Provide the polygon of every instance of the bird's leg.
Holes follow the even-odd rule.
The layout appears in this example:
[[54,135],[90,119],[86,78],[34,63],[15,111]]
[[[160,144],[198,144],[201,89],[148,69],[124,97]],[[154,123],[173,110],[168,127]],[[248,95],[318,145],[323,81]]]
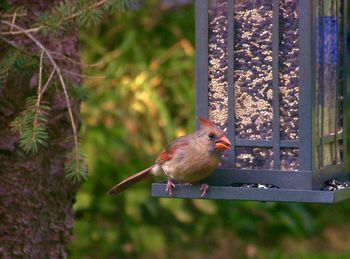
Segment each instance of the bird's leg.
[[166,190],[165,190],[169,195],[171,198],[172,194],[172,188],[175,188],[175,185],[171,177],[168,177],[168,180],[166,186]]
[[203,183],[200,188],[200,191],[202,191],[201,196],[202,197],[204,197],[208,191],[209,187],[209,185],[205,183]]

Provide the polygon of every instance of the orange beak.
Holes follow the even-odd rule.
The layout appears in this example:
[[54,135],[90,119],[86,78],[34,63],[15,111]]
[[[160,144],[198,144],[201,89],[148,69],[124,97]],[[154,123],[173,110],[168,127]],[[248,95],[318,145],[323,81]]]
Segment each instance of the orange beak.
[[215,142],[215,148],[218,150],[230,150],[231,148],[231,143],[227,137],[225,136],[223,136]]

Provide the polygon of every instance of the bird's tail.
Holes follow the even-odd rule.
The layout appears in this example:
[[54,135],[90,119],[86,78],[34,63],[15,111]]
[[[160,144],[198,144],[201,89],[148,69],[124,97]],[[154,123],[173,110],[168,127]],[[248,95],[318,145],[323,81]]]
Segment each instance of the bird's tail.
[[112,195],[113,194],[119,194],[131,186],[140,181],[147,178],[152,175],[151,172],[151,171],[154,166],[153,164],[152,166],[141,171],[127,178],[113,187],[108,191],[108,194]]

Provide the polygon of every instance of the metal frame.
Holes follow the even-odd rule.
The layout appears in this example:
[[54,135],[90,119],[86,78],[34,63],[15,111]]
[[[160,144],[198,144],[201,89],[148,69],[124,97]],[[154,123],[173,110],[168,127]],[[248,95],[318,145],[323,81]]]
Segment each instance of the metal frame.
[[[227,28],[227,39],[228,61],[227,77],[228,81],[228,114],[234,114],[235,107],[234,78],[234,36],[235,38],[234,31],[234,22],[229,22]],[[235,134],[235,116],[228,116],[228,139],[236,139]],[[235,164],[235,158],[236,156],[234,148],[229,151],[229,159],[228,163]],[[234,0],[228,0],[227,6],[228,10],[234,10]],[[234,16],[233,12],[228,11],[227,13],[228,21],[232,21],[234,20]]]
[[[321,34],[321,39],[320,37],[321,45],[318,47],[322,50],[320,55],[321,59],[321,65],[320,69],[321,73],[320,78],[320,84],[321,106],[321,117],[320,128],[321,126],[320,135],[320,142],[321,140],[320,147],[320,164],[322,168],[324,165],[324,136],[324,73],[323,75],[324,67],[324,54],[325,56],[324,49],[324,34],[323,30],[324,26],[324,20],[323,18],[325,13],[324,8],[324,0],[322,0],[321,3],[321,15],[319,19],[321,18],[321,22],[318,24],[320,25],[319,30]],[[314,50],[317,51],[319,50]]]
[[315,144],[312,135],[312,130],[314,126],[311,122],[313,117],[312,108],[314,105],[314,87],[312,87],[314,82],[313,73],[310,77],[310,73],[313,69],[311,61],[312,53],[312,46],[314,46],[312,39],[313,32],[312,26],[314,18],[312,7],[312,1],[306,0],[300,0],[299,5],[299,29],[299,40],[299,45],[300,49],[299,54],[300,81],[299,100],[299,137],[301,145],[300,144],[299,155],[300,162],[299,170],[311,171],[313,162],[312,151],[311,147]]
[[[343,121],[343,132],[327,136],[323,135],[323,116],[321,117],[321,138],[316,138],[316,93],[315,89],[316,81],[315,45],[317,40],[315,36],[316,21],[316,0],[299,0],[299,29],[299,60],[299,81],[300,85],[299,94],[299,140],[281,140],[279,116],[280,109],[279,94],[279,0],[273,0],[272,59],[273,87],[273,135],[271,140],[257,140],[237,139],[235,135],[234,100],[234,16],[233,12],[234,0],[227,0],[228,12],[227,40],[228,58],[227,78],[228,82],[228,109],[230,115],[228,121],[228,136],[234,143],[235,147],[271,147],[273,151],[274,166],[273,170],[265,170],[261,169],[249,170],[234,168],[220,168],[204,181],[210,185],[210,192],[205,198],[220,199],[288,201],[307,202],[321,202],[332,203],[350,197],[350,188],[335,192],[319,191],[324,182],[331,179],[336,179],[342,181],[348,181],[346,161],[338,164],[317,169],[315,163],[316,146],[320,144],[322,158],[324,144],[337,142],[345,139],[346,125],[346,120]],[[196,99],[196,114],[207,117],[208,115],[208,0],[196,0]],[[299,171],[280,171],[280,148],[299,148]],[[191,198],[200,198],[198,190],[193,187],[176,185],[174,197]],[[279,187],[281,189],[258,189],[231,187],[235,183],[254,183],[271,184]],[[339,30],[337,22],[337,39],[342,36],[345,54],[347,50],[346,41],[346,14],[347,0],[339,0],[343,6],[343,35],[339,35]],[[164,184],[153,184],[152,194],[157,197],[167,197]],[[343,112],[346,112],[346,54],[342,61],[344,66],[343,75]],[[320,87],[322,100],[321,113],[323,115],[324,104],[324,81],[322,76]],[[235,150],[232,150],[229,156],[231,160],[229,164],[234,164]],[[325,0],[320,0],[323,15]],[[323,39],[323,26],[324,20],[322,15],[321,34]],[[323,53],[321,68],[324,67],[324,55]],[[337,107],[335,112],[336,117],[339,112]],[[337,74],[339,74],[339,65],[337,65]],[[346,151],[346,146],[344,142],[344,154]],[[319,46],[324,51],[323,46]]]
[[281,152],[280,145],[281,140],[280,139],[280,113],[279,115],[280,108],[280,104],[279,100],[280,96],[279,83],[279,43],[280,45],[279,36],[279,12],[280,0],[273,0],[273,16],[272,21],[273,25],[272,34],[272,62],[273,62],[272,66],[273,74],[273,150],[274,170],[278,170],[280,167],[280,156]]
[[[346,105],[348,101],[347,92],[347,47],[348,49],[347,42],[347,12],[348,4],[346,0],[342,0],[343,8],[343,39],[342,41],[344,45],[343,48],[344,53],[343,58],[343,110],[343,150],[344,154],[348,154],[347,153],[347,146],[344,140],[346,139],[346,133],[348,129],[348,124],[345,118],[347,117],[347,112]],[[344,163],[347,169],[349,168],[348,161],[345,157],[344,162]]]
[[[208,117],[208,1],[196,0],[195,4],[196,8],[195,19],[196,27],[195,25],[196,33],[196,43],[195,47],[196,61],[196,99],[196,114],[204,117]],[[198,120],[196,126],[198,129],[199,127]]]
[[[201,193],[198,186],[187,186],[179,183],[173,191],[173,198],[209,199],[232,200],[255,201],[264,201],[287,202],[319,203],[325,203],[329,204],[338,202],[350,198],[350,187],[333,192],[329,191],[313,190],[272,189],[243,188],[241,187],[225,187],[211,186],[205,197],[200,197]],[[156,183],[152,185],[152,193],[154,197],[169,197],[165,190],[165,184]]]

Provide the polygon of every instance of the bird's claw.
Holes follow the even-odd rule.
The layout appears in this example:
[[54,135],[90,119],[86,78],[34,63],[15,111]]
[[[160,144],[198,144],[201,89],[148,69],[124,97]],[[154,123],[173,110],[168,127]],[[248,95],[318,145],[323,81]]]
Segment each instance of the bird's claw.
[[175,188],[175,185],[173,181],[169,176],[168,179],[166,186],[166,190],[165,190],[171,198],[172,195],[172,188]]
[[205,183],[201,185],[200,190],[201,192],[202,190],[201,197],[204,197],[208,191],[209,187],[209,185]]

